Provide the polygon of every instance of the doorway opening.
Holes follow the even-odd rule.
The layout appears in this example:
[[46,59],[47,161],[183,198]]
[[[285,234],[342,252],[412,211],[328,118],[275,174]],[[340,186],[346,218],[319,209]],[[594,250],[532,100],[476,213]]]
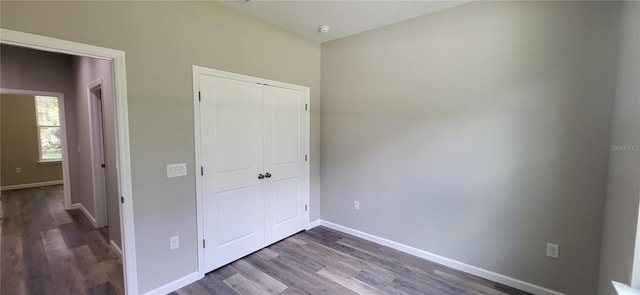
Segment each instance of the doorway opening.
[[[113,71],[110,75],[113,80],[112,98],[113,96],[113,119],[114,125],[113,132],[115,140],[112,142],[115,152],[113,169],[116,180],[111,184],[116,187],[117,204],[115,208],[120,214],[119,222],[120,226],[122,250],[122,260],[124,276],[124,290],[126,294],[138,294],[135,252],[135,239],[133,218],[131,173],[129,144],[127,99],[125,65],[125,55],[123,51],[116,50],[79,43],[5,29],[0,29],[0,44],[33,49],[40,51],[66,54],[76,57],[108,61],[112,66]],[[76,146],[69,146],[69,151],[87,154],[91,153],[92,149],[84,144]],[[96,221],[108,222],[107,206],[103,206],[104,212],[94,209]],[[73,243],[73,237],[59,235],[57,236],[65,238],[64,242]],[[105,88],[100,87],[100,98],[104,97]],[[95,208],[96,202],[87,206]],[[104,138],[102,138],[103,144],[101,148],[104,149]],[[110,185],[105,182],[104,187]],[[99,201],[104,202],[104,197]],[[102,128],[104,134],[104,122]],[[94,174],[90,172],[92,179]],[[71,208],[74,204],[68,204]],[[98,144],[92,145],[97,148]],[[87,124],[82,124],[85,128]]]

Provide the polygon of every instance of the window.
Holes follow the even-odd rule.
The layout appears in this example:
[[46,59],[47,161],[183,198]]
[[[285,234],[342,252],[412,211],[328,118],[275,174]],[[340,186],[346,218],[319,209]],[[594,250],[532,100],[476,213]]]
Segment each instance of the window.
[[36,112],[39,146],[39,161],[43,162],[52,161],[62,161],[61,130],[59,116],[59,101],[57,97],[45,96],[35,96]]

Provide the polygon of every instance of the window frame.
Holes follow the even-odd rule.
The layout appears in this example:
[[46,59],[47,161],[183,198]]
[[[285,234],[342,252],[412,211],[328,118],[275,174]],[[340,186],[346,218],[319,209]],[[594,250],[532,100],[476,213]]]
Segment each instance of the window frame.
[[[34,106],[36,126],[37,139],[38,155],[38,164],[50,164],[61,163],[63,159],[63,153],[62,146],[63,142],[62,133],[62,126],[60,110],[61,105],[59,96],[49,95],[34,95]],[[60,137],[61,145],[60,154],[60,158],[48,159],[43,159],[42,154],[43,156],[41,133],[41,128],[59,128],[61,133]],[[38,97],[52,97],[56,98],[58,106],[58,125],[40,125],[38,117]]]

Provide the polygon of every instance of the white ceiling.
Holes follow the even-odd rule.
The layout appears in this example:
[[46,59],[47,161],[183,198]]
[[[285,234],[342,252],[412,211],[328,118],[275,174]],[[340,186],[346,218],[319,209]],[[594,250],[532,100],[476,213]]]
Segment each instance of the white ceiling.
[[[236,0],[232,1],[220,1],[234,8],[260,18],[313,40],[320,42],[333,40],[380,27],[465,3],[470,0],[442,1],[413,1],[391,0],[381,1],[351,0],[343,1],[321,0],[301,0],[293,1],[271,0],[255,0],[249,1]],[[320,33],[317,28],[321,25],[327,25],[331,27],[329,33]]]

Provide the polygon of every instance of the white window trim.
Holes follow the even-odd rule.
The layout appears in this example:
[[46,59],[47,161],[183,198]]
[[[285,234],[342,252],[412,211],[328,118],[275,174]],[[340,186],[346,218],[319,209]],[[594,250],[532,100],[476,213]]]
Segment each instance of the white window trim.
[[61,123],[64,112],[64,110],[60,107],[65,105],[61,103],[62,99],[58,96],[48,95],[45,97],[55,97],[58,101],[58,106],[59,110],[58,114],[59,118],[58,119],[59,125],[55,126],[56,125],[40,125],[38,119],[38,107],[37,98],[41,96],[46,96],[44,95],[34,95],[35,109],[35,114],[36,128],[38,148],[38,160],[37,162],[41,164],[46,163],[61,163],[63,159],[62,150],[61,151],[61,157],[52,159],[43,159],[42,154],[42,144],[40,135],[40,131],[42,127],[50,127],[48,128],[55,127],[60,128],[61,132],[60,140],[62,145],[67,144],[63,142],[62,129],[62,123]]
[[43,165],[50,164],[58,164],[63,162],[63,160],[61,159],[52,159],[50,160],[40,160],[36,163],[41,164],[45,164]]

